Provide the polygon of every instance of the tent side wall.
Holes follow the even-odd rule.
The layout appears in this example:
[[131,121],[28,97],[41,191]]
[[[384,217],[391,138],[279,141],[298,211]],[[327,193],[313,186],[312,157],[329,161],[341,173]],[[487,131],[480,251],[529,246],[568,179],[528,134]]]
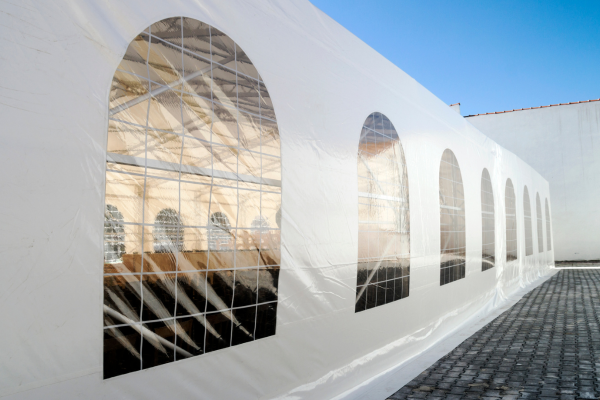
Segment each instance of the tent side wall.
[[512,150],[549,181],[554,208],[551,218],[553,227],[556,261],[600,260],[600,248],[597,243],[600,236],[600,215],[596,212],[600,195],[600,149],[593,144],[600,139],[600,101],[562,105],[503,113],[466,117],[467,121],[503,146]]
[[[487,138],[426,89],[306,1],[216,1],[154,2],[136,0],[75,2],[66,0],[2,5],[2,53],[11,57],[2,64],[1,109],[4,130],[0,152],[3,171],[0,183],[7,193],[0,198],[3,220],[0,236],[3,256],[0,310],[5,327],[0,352],[0,396],[17,399],[43,398],[275,398],[293,395],[297,398],[331,398],[430,347],[477,312],[494,309],[510,292],[549,274],[554,258],[552,250],[525,256],[522,200],[524,187],[551,205],[548,182],[521,159]],[[281,135],[282,177],[282,244],[276,336],[103,381],[103,239],[109,90],[113,75],[131,40],[152,23],[173,16],[186,16],[209,24],[226,33],[245,50],[270,90]],[[357,152],[364,119],[375,111],[386,115],[395,127],[405,155],[410,200],[410,296],[355,314],[357,278],[358,226]],[[466,250],[465,278],[440,286],[440,161],[445,150],[450,148],[459,163],[464,191]],[[481,178],[484,167],[490,172],[495,205],[496,266],[482,272]],[[508,177],[514,185],[517,202],[518,260],[505,262],[504,190]]]

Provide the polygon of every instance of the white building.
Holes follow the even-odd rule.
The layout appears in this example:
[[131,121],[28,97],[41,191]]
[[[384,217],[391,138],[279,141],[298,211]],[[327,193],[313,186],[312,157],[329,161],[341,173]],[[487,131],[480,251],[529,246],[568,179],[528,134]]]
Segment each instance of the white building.
[[600,100],[595,100],[585,101],[467,116],[467,121],[501,145],[509,149],[529,164],[549,182],[553,208],[552,224],[554,235],[556,261],[600,260],[600,215],[598,211],[600,195]]
[[547,181],[524,161],[483,134],[409,76],[306,1],[197,0],[184,2],[135,0],[48,1],[2,3],[0,31],[3,56],[0,111],[4,123],[0,151],[2,197],[0,308],[3,326],[0,348],[0,395],[7,399],[128,398],[260,399],[285,398],[329,399],[352,392],[357,386],[419,355],[474,317],[494,311],[511,294],[550,275],[553,262],[550,189]]

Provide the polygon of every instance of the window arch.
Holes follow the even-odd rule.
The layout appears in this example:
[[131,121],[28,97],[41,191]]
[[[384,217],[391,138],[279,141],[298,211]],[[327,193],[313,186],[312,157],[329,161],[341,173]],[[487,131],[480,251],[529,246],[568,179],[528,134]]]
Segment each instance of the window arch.
[[154,253],[175,253],[183,250],[183,234],[184,230],[177,211],[171,208],[167,208],[162,210],[158,213],[156,218],[153,232],[154,246]]
[[495,215],[493,189],[491,179],[488,170],[484,168],[482,173],[481,184],[481,197],[482,219],[482,271],[485,271],[495,266]]
[[528,256],[533,254],[532,226],[531,216],[531,212],[530,199],[527,187],[526,185],[524,188],[523,202],[524,212],[525,244],[525,255]]
[[536,196],[536,206],[537,226],[538,248],[538,253],[540,253],[544,252],[543,237],[543,225],[542,212],[540,198],[539,193],[537,193]]
[[122,257],[125,252],[125,239],[124,218],[121,212],[114,206],[110,204],[106,204],[105,208],[104,231],[104,257],[105,263],[113,263],[122,261]]
[[440,216],[441,261],[440,266],[440,286],[465,277],[466,247],[465,209],[463,184],[459,164],[454,154],[450,149],[446,149],[443,154],[440,165],[439,184]]
[[386,304],[409,296],[410,262],[410,235],[408,179],[403,149],[396,131],[390,120],[383,114],[376,112],[368,116],[362,127],[358,151],[358,212],[359,226],[357,284],[355,312]]
[[545,200],[545,205],[546,225],[546,229],[547,247],[547,251],[553,250],[552,249],[551,228],[551,224],[549,206],[547,198]]
[[516,213],[516,198],[513,185],[511,179],[509,178],[506,183],[505,192],[505,204],[506,226],[506,261],[508,262],[518,259],[518,254],[517,218]]
[[277,214],[281,206],[281,168],[279,130],[271,98],[262,78],[244,51],[222,31],[194,19],[175,16],[152,24],[131,42],[114,75],[109,97],[106,184],[106,204],[117,207],[123,215],[123,241],[113,222],[104,225],[112,233],[105,236],[105,249],[111,249],[110,261],[122,253],[122,262],[105,262],[104,331],[104,377],[108,378],[274,335],[276,324],[280,254],[280,227],[252,224],[256,215],[267,221],[279,221]]

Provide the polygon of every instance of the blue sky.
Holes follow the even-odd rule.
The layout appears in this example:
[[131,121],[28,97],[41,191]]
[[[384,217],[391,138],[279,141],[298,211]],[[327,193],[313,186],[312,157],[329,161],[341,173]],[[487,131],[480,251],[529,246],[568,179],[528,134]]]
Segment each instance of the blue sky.
[[519,1],[465,0],[311,0],[313,4],[414,78],[446,103],[461,102],[461,113],[465,115],[600,98],[600,0],[544,1],[523,0]]

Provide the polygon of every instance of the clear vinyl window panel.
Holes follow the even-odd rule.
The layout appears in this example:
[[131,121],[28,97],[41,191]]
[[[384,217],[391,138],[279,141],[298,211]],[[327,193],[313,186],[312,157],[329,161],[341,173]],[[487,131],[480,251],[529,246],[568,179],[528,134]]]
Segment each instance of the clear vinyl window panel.
[[505,190],[505,205],[506,227],[505,235],[506,253],[506,261],[509,262],[517,259],[518,257],[517,247],[518,243],[517,229],[516,198],[514,188],[511,179],[507,179]]
[[529,193],[526,185],[524,188],[523,200],[524,214],[525,241],[525,255],[528,256],[533,254],[533,249],[532,226],[531,209]]
[[357,285],[355,307],[355,313],[405,298],[409,295],[410,265],[410,235],[408,179],[405,159],[402,146],[393,124],[385,115],[376,112],[368,116],[362,128],[358,151],[358,217],[359,221]]
[[537,193],[536,196],[536,208],[537,224],[536,222],[537,229],[538,249],[538,253],[540,253],[544,252],[543,235],[543,222],[541,205],[539,193]]
[[465,204],[463,183],[459,165],[455,155],[450,149],[446,149],[443,154],[440,165],[439,182],[440,222],[440,249],[441,253],[440,266],[440,285],[444,285],[460,279],[465,278],[466,256]]
[[482,173],[481,184],[481,199],[482,221],[482,272],[495,267],[495,215],[493,191],[492,184],[488,170],[484,168]]
[[551,228],[551,223],[549,206],[547,198],[545,200],[545,207],[546,227],[547,248],[547,252],[548,251],[552,250]]
[[281,173],[279,131],[269,93],[261,77],[244,51],[227,34],[194,19],[176,17],[157,22],[138,35],[131,43],[114,76],[110,93],[104,236],[104,377],[109,378],[275,335],[280,263]]

